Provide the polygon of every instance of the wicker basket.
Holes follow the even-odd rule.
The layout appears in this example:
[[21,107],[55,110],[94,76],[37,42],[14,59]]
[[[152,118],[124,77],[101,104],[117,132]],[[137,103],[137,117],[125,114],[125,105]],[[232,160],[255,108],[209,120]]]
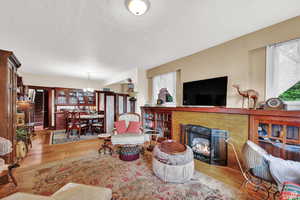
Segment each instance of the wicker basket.
[[139,146],[122,146],[119,153],[119,158],[124,161],[133,161],[138,159],[139,158],[140,150]]

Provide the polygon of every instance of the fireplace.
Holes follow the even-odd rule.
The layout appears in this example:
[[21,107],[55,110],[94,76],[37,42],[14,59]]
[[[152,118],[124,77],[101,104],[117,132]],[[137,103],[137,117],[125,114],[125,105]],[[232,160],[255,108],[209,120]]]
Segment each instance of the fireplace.
[[228,132],[224,130],[209,128],[197,125],[181,125],[181,132],[180,139],[181,143],[185,144],[191,147],[193,151],[195,159],[211,164],[218,165],[227,166],[227,145],[226,140],[228,136]]

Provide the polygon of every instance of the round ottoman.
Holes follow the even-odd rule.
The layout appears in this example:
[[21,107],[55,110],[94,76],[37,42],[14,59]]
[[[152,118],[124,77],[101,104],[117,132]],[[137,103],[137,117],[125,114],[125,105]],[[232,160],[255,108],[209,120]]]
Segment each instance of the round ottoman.
[[[153,162],[152,160],[153,171],[155,175],[165,182],[179,183],[183,183],[189,181],[193,177],[194,171],[194,162],[193,153],[192,149],[188,146],[184,145],[184,149],[179,145],[182,145],[172,140],[168,140],[156,145],[153,151]],[[170,147],[170,150],[166,150],[165,146]],[[180,147],[180,151],[173,147]]]
[[124,161],[133,161],[138,159],[139,157],[140,150],[139,146],[121,146],[119,154],[119,158]]

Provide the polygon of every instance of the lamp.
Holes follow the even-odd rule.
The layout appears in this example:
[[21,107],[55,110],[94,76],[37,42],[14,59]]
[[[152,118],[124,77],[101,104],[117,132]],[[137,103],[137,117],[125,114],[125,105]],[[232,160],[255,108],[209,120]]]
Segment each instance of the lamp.
[[[2,137],[0,137],[0,156],[3,156],[12,152],[12,145],[11,141]],[[1,158],[0,159],[0,173],[3,169],[4,171],[7,167],[7,165],[5,165],[5,160]]]
[[94,89],[90,87],[90,72],[88,72],[88,87],[83,89],[85,92],[94,92]]
[[150,4],[149,0],[126,0],[125,3],[127,8],[132,14],[137,15],[142,15],[144,14],[149,10]]
[[20,111],[26,111],[30,109],[30,101],[26,101],[22,100],[24,101],[17,101],[17,110]]
[[0,156],[3,156],[12,152],[12,145],[11,141],[2,137],[0,137]]
[[137,96],[138,92],[129,92],[128,94],[129,96],[131,101],[135,101]]

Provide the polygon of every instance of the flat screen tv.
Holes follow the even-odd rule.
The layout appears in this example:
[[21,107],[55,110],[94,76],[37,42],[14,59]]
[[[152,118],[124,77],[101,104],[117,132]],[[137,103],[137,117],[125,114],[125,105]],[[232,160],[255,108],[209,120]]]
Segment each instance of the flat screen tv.
[[183,83],[183,105],[202,106],[226,106],[227,88],[228,78],[227,76],[225,77],[221,77],[209,79]]

